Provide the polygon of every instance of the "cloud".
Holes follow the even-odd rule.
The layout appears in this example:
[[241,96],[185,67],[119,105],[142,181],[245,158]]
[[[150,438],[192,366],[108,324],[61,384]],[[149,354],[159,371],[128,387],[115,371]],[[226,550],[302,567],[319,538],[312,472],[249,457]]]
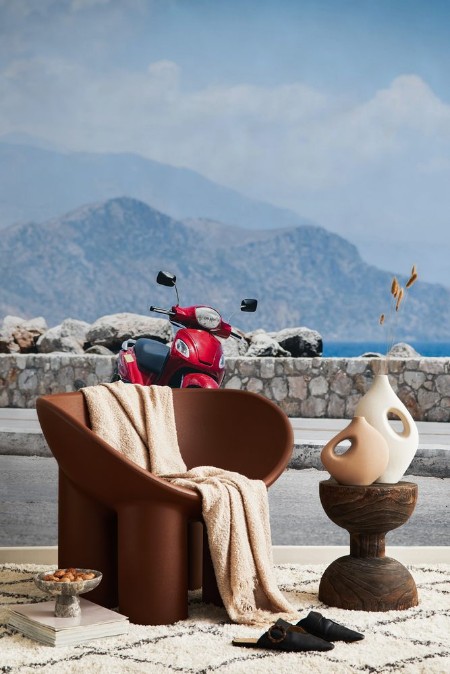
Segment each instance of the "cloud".
[[80,11],[94,7],[100,6],[104,6],[110,4],[113,0],[71,0],[70,5],[71,10],[77,12],[75,11]]
[[[54,13],[57,9],[61,13],[67,10],[75,12],[106,5],[113,4],[116,0],[21,0],[0,0],[0,11],[8,13],[11,17],[15,16],[19,20],[33,15],[48,16],[54,17]],[[128,5],[133,4],[128,0]]]
[[[392,157],[417,152],[431,161],[438,145],[450,140],[450,107],[442,102],[419,77],[412,75],[399,76],[385,89],[376,92],[370,100],[361,102],[330,96],[300,83],[270,87],[247,85],[210,87],[196,91],[184,91],[181,71],[177,64],[169,60],[153,62],[142,72],[122,70],[99,74],[82,65],[67,60],[46,58],[14,60],[0,74],[1,99],[9,102],[1,114],[0,122],[3,132],[14,130],[41,134],[55,142],[70,131],[74,149],[90,149],[140,151],[171,163],[188,165],[225,182],[233,181],[233,162],[239,156],[242,170],[234,179],[243,180],[245,173],[270,174],[287,166],[293,179],[305,189],[321,189],[349,178],[352,171],[382,162]],[[80,113],[87,112],[81,124]],[[66,116],[58,116],[63,109]],[[254,164],[259,159],[263,165]]]
[[[0,72],[0,94],[3,104],[0,113],[0,133],[25,132],[75,150],[114,152],[136,152],[161,161],[194,169],[216,181],[257,197],[290,207],[329,226],[336,227],[336,201],[340,208],[340,218],[357,219],[352,201],[359,194],[358,207],[362,224],[378,217],[388,231],[394,218],[407,220],[408,200],[413,214],[429,207],[429,194],[433,194],[437,204],[441,199],[441,209],[432,216],[442,222],[443,203],[448,204],[447,189],[450,149],[450,106],[440,100],[423,80],[415,74],[402,75],[364,101],[329,94],[298,82],[270,87],[243,84],[230,86],[218,85],[196,90],[185,89],[181,68],[171,60],[155,61],[140,71],[121,69],[98,71],[70,60],[41,57],[13,61]],[[380,205],[380,199],[385,199],[385,212]]]

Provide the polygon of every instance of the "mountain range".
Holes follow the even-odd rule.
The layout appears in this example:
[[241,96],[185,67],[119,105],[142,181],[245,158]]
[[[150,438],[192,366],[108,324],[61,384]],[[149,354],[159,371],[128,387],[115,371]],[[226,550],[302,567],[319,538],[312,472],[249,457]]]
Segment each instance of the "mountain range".
[[[146,314],[150,304],[168,307],[176,302],[172,289],[158,286],[154,282],[159,268],[177,273],[181,304],[211,304],[228,317],[244,297],[257,297],[260,303],[256,314],[235,314],[231,323],[247,331],[260,327],[270,330],[302,325],[318,330],[326,340],[383,340],[386,326],[378,326],[378,317],[389,308],[392,275],[365,263],[354,246],[344,239],[319,227],[305,224],[277,229],[245,229],[205,218],[176,219],[134,198],[120,197],[85,206],[42,223],[15,224],[4,229],[0,241],[0,315],[44,316],[51,326],[69,317],[92,321],[102,315],[124,311]],[[399,319],[394,338],[435,341],[446,340],[450,331],[450,291],[442,286],[418,282],[411,288],[404,305],[394,318]]]
[[63,152],[31,144],[34,140],[28,137],[25,142],[17,142],[18,138],[11,136],[12,143],[0,136],[0,229],[17,222],[33,221],[38,222],[59,216],[82,205],[122,196],[127,196],[143,201],[156,209],[177,219],[202,217],[249,229],[258,229],[292,227],[311,223],[293,212],[251,199],[234,190],[222,186],[209,180],[192,170],[172,166],[151,160],[135,154],[106,154]]

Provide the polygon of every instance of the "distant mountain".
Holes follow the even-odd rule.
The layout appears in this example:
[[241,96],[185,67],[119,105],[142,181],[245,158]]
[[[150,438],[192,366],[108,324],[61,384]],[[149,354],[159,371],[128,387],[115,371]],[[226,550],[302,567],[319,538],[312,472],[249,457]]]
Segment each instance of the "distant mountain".
[[37,140],[30,140],[30,144],[26,145],[26,137],[12,135],[5,140],[0,137],[0,228],[19,222],[33,221],[40,222],[63,214],[84,204],[124,196],[138,199],[175,218],[196,217],[200,216],[242,227],[260,229],[297,226],[307,224],[306,220],[290,211],[248,198],[231,189],[219,185],[188,169],[175,167],[132,154],[104,154],[59,152],[40,146]]
[[[255,315],[236,313],[232,322],[246,331],[262,326],[267,330],[302,325],[319,330],[327,341],[340,339],[349,341],[383,339],[377,317],[388,307],[391,275],[364,263],[353,245],[319,227],[304,226],[282,230],[245,231],[202,219],[180,222],[134,199],[119,198],[81,208],[62,217],[42,224],[15,225],[4,230],[0,242],[0,315],[44,316],[51,325],[69,317],[92,321],[101,315],[123,311],[146,313],[150,304],[169,306],[175,302],[173,290],[155,285],[156,272],[160,269],[172,271],[178,275],[181,304],[205,303],[217,307],[227,318],[243,297],[257,297],[260,305]],[[418,282],[413,288],[400,315],[396,338],[423,340],[446,340],[450,331],[450,292],[441,286]]]

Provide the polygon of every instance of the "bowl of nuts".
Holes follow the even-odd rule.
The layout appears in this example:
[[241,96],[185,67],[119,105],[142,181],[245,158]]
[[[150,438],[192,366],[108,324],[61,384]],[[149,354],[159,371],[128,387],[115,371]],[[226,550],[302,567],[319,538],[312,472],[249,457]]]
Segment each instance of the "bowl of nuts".
[[85,569],[70,567],[55,570],[53,573],[46,572],[38,574],[34,578],[35,583],[39,589],[48,594],[56,597],[55,608],[55,616],[60,617],[76,617],[80,615],[81,611],[78,595],[91,591],[101,582],[102,576],[101,572],[90,569]]

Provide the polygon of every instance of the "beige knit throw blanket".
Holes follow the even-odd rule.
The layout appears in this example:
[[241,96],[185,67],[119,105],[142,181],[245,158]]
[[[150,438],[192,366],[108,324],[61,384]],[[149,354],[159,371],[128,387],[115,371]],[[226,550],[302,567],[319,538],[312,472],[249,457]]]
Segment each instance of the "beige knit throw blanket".
[[117,382],[82,389],[88,407],[92,430],[138,465],[178,485],[198,491],[202,497],[202,515],[207,528],[211,556],[220,593],[230,619],[237,623],[263,625],[281,617],[288,620],[298,618],[298,613],[286,599],[278,588],[274,577],[267,491],[264,483],[259,480],[251,480],[240,474],[208,466],[197,467],[188,471],[179,450],[172,399],[172,390],[168,387],[148,387]]

